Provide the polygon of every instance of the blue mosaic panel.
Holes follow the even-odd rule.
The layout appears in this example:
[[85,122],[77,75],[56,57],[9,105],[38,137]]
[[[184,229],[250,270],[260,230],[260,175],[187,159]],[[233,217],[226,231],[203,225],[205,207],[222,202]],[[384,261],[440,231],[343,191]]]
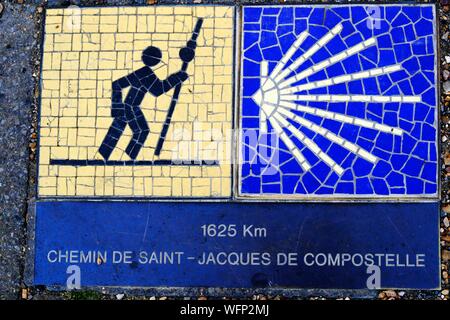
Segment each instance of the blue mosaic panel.
[[437,153],[437,105],[436,80],[435,11],[432,5],[341,6],[320,7],[297,6],[249,7],[243,8],[242,78],[240,122],[242,130],[239,192],[242,196],[281,195],[347,197],[437,197],[438,160]]

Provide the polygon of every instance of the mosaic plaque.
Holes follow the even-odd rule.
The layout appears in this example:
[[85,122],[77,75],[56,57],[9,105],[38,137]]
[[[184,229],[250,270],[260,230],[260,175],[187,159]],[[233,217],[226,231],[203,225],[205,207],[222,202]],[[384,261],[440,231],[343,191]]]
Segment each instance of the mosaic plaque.
[[356,289],[404,288],[437,289],[440,284],[438,227],[439,223],[438,82],[436,12],[434,5],[397,5],[191,5],[46,9],[40,90],[39,145],[35,239],[34,284],[68,288],[100,286],[128,287],[329,288]]

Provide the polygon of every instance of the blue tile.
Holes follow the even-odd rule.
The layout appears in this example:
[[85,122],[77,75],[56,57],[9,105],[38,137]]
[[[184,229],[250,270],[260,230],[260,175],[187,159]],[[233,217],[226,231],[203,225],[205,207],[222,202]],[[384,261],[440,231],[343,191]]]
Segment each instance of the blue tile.
[[261,192],[260,188],[261,178],[249,176],[245,178],[244,178],[242,182],[242,192],[249,193],[259,193]]
[[394,27],[398,27],[403,26],[409,23],[410,21],[410,19],[403,13],[399,13],[393,21],[391,25]]

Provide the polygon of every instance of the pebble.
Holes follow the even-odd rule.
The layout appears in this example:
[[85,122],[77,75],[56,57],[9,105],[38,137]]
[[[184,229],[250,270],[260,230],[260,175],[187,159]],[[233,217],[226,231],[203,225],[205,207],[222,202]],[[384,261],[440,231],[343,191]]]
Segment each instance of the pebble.
[[444,259],[444,263],[446,261],[450,261],[450,251],[444,249],[443,251],[442,249],[442,255],[441,253],[442,259],[443,261]]
[[450,62],[450,56],[445,56],[445,60],[448,65]]
[[116,296],[117,300],[122,300],[124,298],[124,294],[117,294]]
[[379,293],[378,298],[384,300],[388,299],[389,300],[393,300],[397,298],[398,298],[398,294],[393,290],[386,290]]
[[449,291],[448,289],[445,289],[441,291],[442,295],[447,296],[448,296],[450,292]]

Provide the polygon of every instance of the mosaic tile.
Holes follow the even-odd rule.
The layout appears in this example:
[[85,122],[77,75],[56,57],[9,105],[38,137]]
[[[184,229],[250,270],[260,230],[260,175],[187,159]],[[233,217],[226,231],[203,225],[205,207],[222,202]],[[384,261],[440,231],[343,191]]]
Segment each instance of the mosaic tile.
[[412,197],[437,197],[438,158],[437,154],[436,61],[435,27],[433,23],[435,13],[433,5],[389,6],[341,6],[253,6],[243,8],[242,34],[240,124],[242,131],[240,139],[239,196],[297,198],[318,197],[322,199],[378,197],[389,198]]
[[38,195],[42,197],[224,197],[231,196],[231,144],[233,89],[234,8],[227,6],[159,6],[155,7],[124,7],[49,9],[46,14],[41,89]]

